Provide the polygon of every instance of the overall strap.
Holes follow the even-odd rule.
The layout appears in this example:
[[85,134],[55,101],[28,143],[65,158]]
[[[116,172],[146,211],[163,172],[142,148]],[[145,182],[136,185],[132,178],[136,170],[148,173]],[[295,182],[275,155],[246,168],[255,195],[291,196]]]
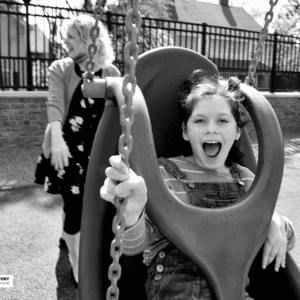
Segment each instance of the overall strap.
[[176,163],[175,163],[169,159],[163,157],[159,157],[158,160],[159,165],[164,167],[167,171],[180,180],[185,179],[187,178],[187,174],[181,171],[179,167],[178,167]]
[[245,185],[243,181],[242,182],[241,171],[237,164],[232,164],[229,168],[230,172],[236,183],[237,183],[242,186],[244,186]]
[[[173,175],[174,176],[185,185],[185,188],[187,192],[191,191],[195,186],[195,183],[191,181],[188,179],[188,175],[179,168],[177,164],[169,159],[163,157],[159,157],[158,160],[159,165],[164,167],[166,171]],[[188,192],[188,197],[190,197],[189,193]]]

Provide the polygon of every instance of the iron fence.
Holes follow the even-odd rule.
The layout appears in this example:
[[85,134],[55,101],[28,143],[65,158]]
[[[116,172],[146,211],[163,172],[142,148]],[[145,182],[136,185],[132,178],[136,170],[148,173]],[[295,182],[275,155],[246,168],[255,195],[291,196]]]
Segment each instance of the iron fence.
[[[42,90],[48,88],[47,69],[51,61],[67,56],[63,41],[64,21],[75,15],[86,12],[81,10],[68,8],[34,5],[23,3],[15,3],[0,0],[0,89],[15,89]],[[259,38],[259,32],[212,26],[207,24],[200,24],[148,18],[143,18],[138,40],[140,54],[151,49],[162,46],[178,46],[191,49],[207,57],[217,65],[220,73],[223,77],[238,76],[242,81],[247,75],[249,66]],[[269,34],[265,42],[264,50],[256,72],[255,87],[260,90],[281,91],[300,91],[300,37],[276,34]],[[116,58],[115,63],[124,74],[124,57],[123,50],[126,42],[125,21],[124,15],[105,12],[103,21],[107,26],[111,34]]]

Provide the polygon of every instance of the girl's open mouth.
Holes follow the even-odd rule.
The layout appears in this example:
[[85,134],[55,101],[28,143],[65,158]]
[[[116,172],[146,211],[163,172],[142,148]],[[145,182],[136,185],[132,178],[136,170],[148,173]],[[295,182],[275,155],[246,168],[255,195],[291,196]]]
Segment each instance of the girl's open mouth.
[[219,153],[221,151],[222,145],[221,143],[217,142],[204,142],[202,146],[205,154],[209,157],[211,158],[215,158]]

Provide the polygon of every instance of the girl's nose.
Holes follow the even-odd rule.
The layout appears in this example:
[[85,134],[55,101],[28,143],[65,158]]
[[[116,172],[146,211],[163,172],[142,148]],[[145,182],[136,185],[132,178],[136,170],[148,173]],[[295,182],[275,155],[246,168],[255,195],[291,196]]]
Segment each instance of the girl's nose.
[[215,134],[219,133],[219,129],[218,128],[215,124],[211,123],[209,123],[205,129],[204,132],[206,134]]

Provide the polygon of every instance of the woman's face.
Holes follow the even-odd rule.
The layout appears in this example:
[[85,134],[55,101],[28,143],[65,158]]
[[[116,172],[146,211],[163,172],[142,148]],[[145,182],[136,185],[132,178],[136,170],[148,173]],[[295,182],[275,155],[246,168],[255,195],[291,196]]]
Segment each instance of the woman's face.
[[65,41],[65,43],[68,49],[68,53],[69,57],[73,59],[76,63],[80,63],[86,61],[88,57],[87,53],[86,52],[86,45],[82,40],[78,32],[75,27],[71,25],[69,27],[67,31],[67,35]]
[[201,167],[221,172],[226,172],[225,162],[229,152],[235,140],[239,139],[240,135],[240,131],[233,116],[230,104],[224,97],[217,95],[211,95],[203,98],[197,102],[187,123],[185,128],[183,128],[183,137],[185,140],[190,142],[192,149],[195,161]]

